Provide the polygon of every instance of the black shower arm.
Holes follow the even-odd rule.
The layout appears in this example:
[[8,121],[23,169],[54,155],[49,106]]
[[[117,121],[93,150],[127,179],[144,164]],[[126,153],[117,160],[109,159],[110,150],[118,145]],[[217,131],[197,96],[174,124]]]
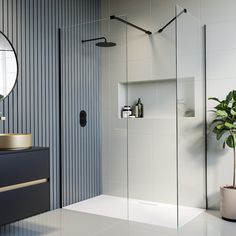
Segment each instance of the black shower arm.
[[97,38],[89,39],[85,40],[81,40],[82,43],[93,41],[95,41],[99,40],[104,39],[104,42],[107,42],[107,39],[104,37],[99,37]]
[[120,18],[114,15],[113,15],[109,17],[111,18],[109,19],[115,19],[126,24],[135,28],[144,32],[149,35],[150,35],[153,33],[149,31],[142,28],[127,21],[122,19],[123,18]]
[[160,33],[169,25],[181,15],[184,13],[187,13],[187,9],[185,9],[182,11],[176,16],[171,20],[164,26],[162,28],[158,30],[158,33]]

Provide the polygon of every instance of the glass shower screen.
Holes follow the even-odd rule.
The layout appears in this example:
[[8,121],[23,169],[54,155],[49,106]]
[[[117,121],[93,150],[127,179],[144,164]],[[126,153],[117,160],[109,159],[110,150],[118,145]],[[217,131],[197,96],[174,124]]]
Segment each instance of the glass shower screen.
[[[177,135],[178,185],[178,224],[181,226],[202,213],[206,206],[206,201],[205,188],[206,184],[205,167],[205,128],[204,118],[205,120],[205,87],[204,64],[203,29],[199,20],[191,14],[189,11],[176,19],[176,37],[177,89]],[[176,6],[176,15],[177,15],[184,10],[181,6]]]
[[82,211],[95,214],[126,219],[127,219],[127,167],[127,119],[123,119],[121,115],[122,108],[127,105],[127,100],[126,89],[120,88],[120,84],[126,83],[127,79],[126,58],[126,25],[118,22],[108,19],[61,29],[60,43],[61,65],[61,151],[61,183],[62,189],[61,194],[62,206],[71,210]]
[[[176,228],[185,224],[202,212],[205,205],[204,185],[205,181],[204,164],[205,160],[204,137],[204,79],[202,71],[202,56],[201,27],[199,21],[181,7],[176,6],[176,16],[183,12],[179,17],[161,32],[148,35],[119,21],[107,19],[61,29],[60,51],[61,111],[61,194],[62,206],[67,209],[171,228]],[[161,27],[168,22],[158,15],[156,20]],[[169,12],[174,16],[174,8]]]

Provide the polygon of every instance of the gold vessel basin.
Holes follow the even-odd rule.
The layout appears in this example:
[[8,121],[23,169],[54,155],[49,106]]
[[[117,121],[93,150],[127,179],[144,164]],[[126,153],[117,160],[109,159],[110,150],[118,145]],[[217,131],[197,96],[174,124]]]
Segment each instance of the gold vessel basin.
[[32,147],[32,134],[16,134],[6,133],[4,134],[0,134],[0,150],[14,150],[23,149],[27,149]]

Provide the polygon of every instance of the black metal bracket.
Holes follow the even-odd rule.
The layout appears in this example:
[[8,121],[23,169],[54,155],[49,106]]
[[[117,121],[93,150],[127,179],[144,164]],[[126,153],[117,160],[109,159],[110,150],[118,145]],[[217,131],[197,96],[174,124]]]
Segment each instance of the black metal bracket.
[[153,32],[144,29],[138,26],[123,19],[114,15],[110,16],[111,21],[113,19],[115,19],[126,24],[135,28],[144,32],[149,35],[153,34],[151,33]]
[[187,13],[187,9],[185,9],[182,11],[176,16],[172,19],[165,25],[160,29],[159,28],[158,33],[160,33],[169,25],[174,21],[181,15],[184,13]]

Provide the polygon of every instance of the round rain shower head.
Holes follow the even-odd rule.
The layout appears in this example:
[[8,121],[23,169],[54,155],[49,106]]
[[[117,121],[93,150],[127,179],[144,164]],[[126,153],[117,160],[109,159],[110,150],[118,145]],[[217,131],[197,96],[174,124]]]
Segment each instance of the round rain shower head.
[[104,41],[106,42],[100,42],[96,43],[96,46],[101,47],[112,47],[116,46],[116,43],[110,42]]
[[94,38],[85,40],[81,40],[82,43],[94,41],[99,40],[104,40],[103,42],[99,42],[95,44],[96,46],[101,47],[112,47],[116,46],[116,43],[110,42],[109,43],[105,37],[100,37],[98,38]]

